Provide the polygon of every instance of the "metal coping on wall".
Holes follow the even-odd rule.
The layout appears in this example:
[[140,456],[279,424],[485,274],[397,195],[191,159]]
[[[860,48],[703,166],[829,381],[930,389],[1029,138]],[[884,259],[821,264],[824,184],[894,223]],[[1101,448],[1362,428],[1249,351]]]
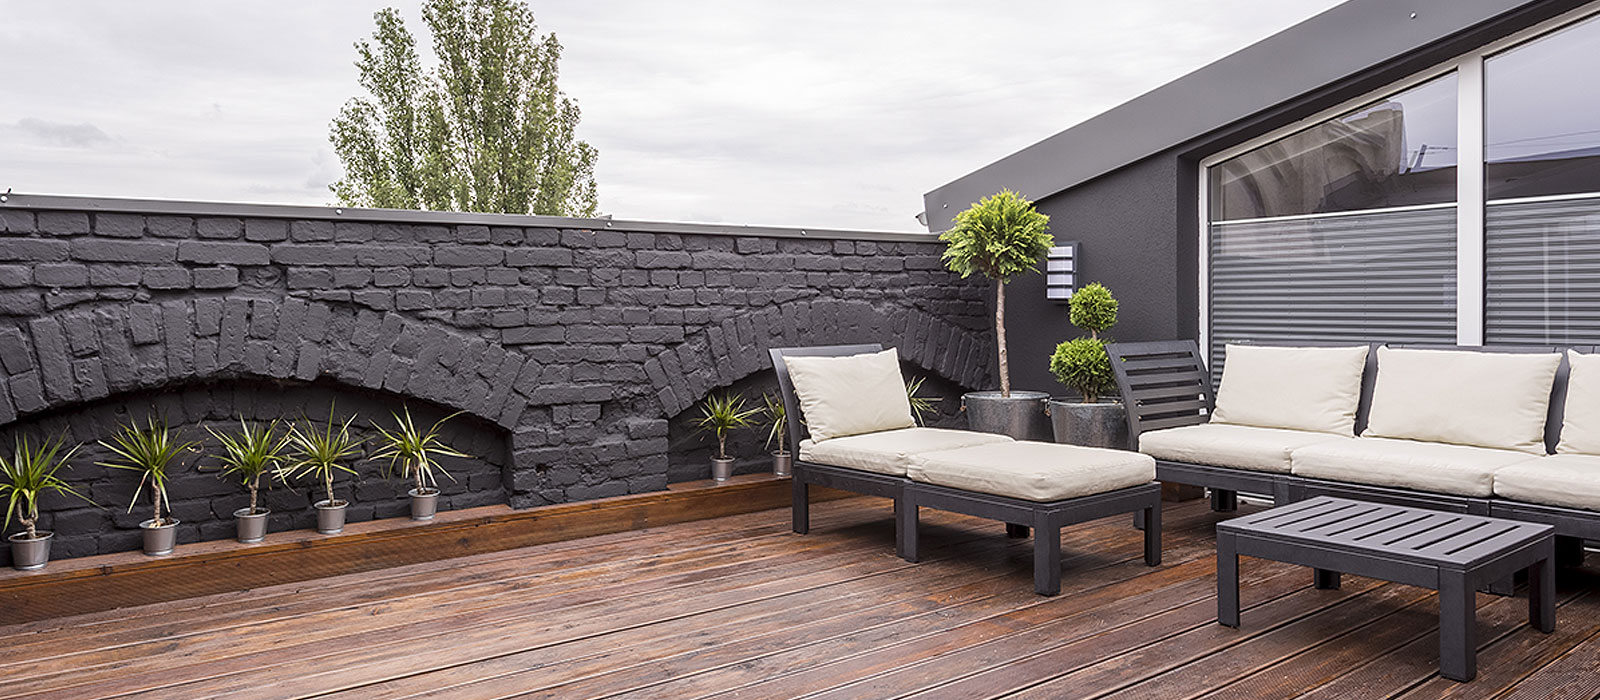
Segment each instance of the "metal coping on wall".
[[856,231],[833,229],[712,224],[463,212],[424,211],[239,203],[25,194],[9,192],[0,197],[0,208],[48,211],[77,211],[172,216],[210,216],[447,225],[471,225],[616,231],[620,232],[725,236],[924,243],[938,241],[934,234],[920,232]]

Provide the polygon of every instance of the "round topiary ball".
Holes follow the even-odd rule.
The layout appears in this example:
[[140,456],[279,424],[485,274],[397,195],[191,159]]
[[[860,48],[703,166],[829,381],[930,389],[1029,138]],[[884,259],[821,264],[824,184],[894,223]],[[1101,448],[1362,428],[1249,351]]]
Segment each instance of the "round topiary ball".
[[1096,403],[1101,396],[1110,392],[1115,388],[1115,380],[1112,368],[1102,340],[1090,338],[1079,338],[1063,342],[1058,345],[1050,360],[1050,371],[1061,383],[1078,391],[1086,403]]
[[1117,320],[1118,303],[1113,297],[1110,291],[1100,283],[1092,283],[1075,292],[1069,301],[1071,324],[1097,335],[1113,326]]

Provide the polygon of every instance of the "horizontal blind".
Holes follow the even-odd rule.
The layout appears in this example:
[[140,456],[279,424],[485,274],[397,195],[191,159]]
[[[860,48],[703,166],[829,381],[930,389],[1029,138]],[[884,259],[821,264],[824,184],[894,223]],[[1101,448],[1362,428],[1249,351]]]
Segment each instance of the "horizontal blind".
[[1224,347],[1228,342],[1295,341],[1454,343],[1456,338],[1456,210],[1452,207],[1212,224],[1210,228],[1210,351],[1214,382],[1220,380]]
[[1592,197],[1534,202],[1491,203],[1485,209],[1485,341],[1490,344],[1555,345],[1600,345],[1600,193]]

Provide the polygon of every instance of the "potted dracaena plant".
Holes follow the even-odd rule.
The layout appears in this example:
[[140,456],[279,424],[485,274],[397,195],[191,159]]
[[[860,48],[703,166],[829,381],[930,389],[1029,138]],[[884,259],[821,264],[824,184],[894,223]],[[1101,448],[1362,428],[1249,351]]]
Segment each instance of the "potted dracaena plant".
[[906,383],[907,398],[911,408],[916,425],[920,427],[926,425],[926,414],[937,412],[939,398],[926,396],[920,393],[927,377],[916,377]]
[[401,414],[392,414],[397,424],[392,431],[377,425],[372,426],[379,434],[380,447],[374,458],[388,459],[391,473],[397,472],[402,478],[414,482],[414,487],[408,492],[411,498],[411,519],[418,521],[427,521],[435,518],[440,491],[434,475],[436,471],[454,480],[436,460],[442,456],[466,458],[470,456],[453,449],[440,439],[439,434],[445,422],[461,413],[454,413],[436,422],[425,430],[419,429],[410,415],[408,407],[404,407]]
[[1115,378],[1105,347],[1109,340],[1101,334],[1117,322],[1118,303],[1107,288],[1099,283],[1092,283],[1074,293],[1069,302],[1071,324],[1090,332],[1088,336],[1061,342],[1050,359],[1049,370],[1059,381],[1079,394],[1080,401],[1051,399],[1049,410],[1056,441],[1060,443],[1119,449],[1129,448],[1126,412],[1121,403],[1106,396],[1115,391]]
[[786,448],[787,428],[787,410],[780,395],[763,394],[764,406],[762,410],[763,423],[768,427],[767,447],[772,448],[773,468],[773,475],[779,477],[789,477],[792,472],[793,454]]
[[351,416],[337,423],[330,407],[329,419],[320,431],[308,418],[289,428],[289,461],[280,469],[279,476],[284,480],[308,477],[315,479],[322,487],[325,498],[313,504],[317,511],[317,531],[322,534],[339,534],[344,528],[348,501],[335,498],[332,482],[337,471],[355,475],[355,470],[341,463],[356,457],[360,449],[361,441],[352,434],[350,429],[355,417]]
[[171,506],[166,489],[171,472],[182,465],[176,463],[184,452],[198,452],[198,442],[180,441],[178,434],[162,420],[151,416],[143,427],[135,422],[127,423],[107,441],[99,441],[101,445],[112,452],[113,460],[96,464],[109,468],[136,472],[140,479],[130,502],[129,513],[133,510],[142,491],[148,487],[153,501],[152,518],[138,524],[143,530],[143,552],[154,557],[169,554],[175,549],[177,519],[169,517]]
[[998,391],[971,392],[963,396],[963,407],[974,430],[1006,434],[1018,439],[1046,440],[1050,429],[1045,410],[1048,393],[1033,391],[1013,391],[1010,382],[1005,321],[1005,289],[1008,282],[1018,275],[1034,271],[1055,242],[1048,230],[1049,217],[1037,211],[1031,202],[1008,189],[981,200],[955,216],[954,226],[939,237],[948,244],[942,257],[948,269],[965,278],[976,273],[995,281],[995,333],[1000,387]]
[[54,492],[68,494],[92,503],[58,476],[57,472],[67,464],[82,445],[76,445],[64,452],[65,438],[55,438],[36,444],[23,435],[17,439],[10,459],[0,453],[0,496],[7,497],[4,529],[9,529],[12,514],[16,515],[25,531],[9,535],[13,567],[19,570],[33,570],[42,568],[48,563],[53,532],[37,530],[36,525],[39,518],[39,501],[46,494]]
[[728,435],[735,430],[752,427],[752,418],[761,408],[746,408],[744,396],[726,393],[720,396],[708,396],[701,405],[702,417],[694,424],[702,432],[712,434],[717,440],[718,448],[711,460],[713,481],[723,482],[731,478],[734,459],[728,455],[726,443]]
[[267,531],[269,510],[258,506],[262,475],[277,472],[284,462],[289,435],[278,431],[279,422],[275,420],[267,424],[241,422],[239,431],[235,436],[206,428],[222,448],[219,457],[222,475],[236,477],[249,491],[249,507],[233,511],[236,522],[236,540],[242,543],[257,543],[263,540]]

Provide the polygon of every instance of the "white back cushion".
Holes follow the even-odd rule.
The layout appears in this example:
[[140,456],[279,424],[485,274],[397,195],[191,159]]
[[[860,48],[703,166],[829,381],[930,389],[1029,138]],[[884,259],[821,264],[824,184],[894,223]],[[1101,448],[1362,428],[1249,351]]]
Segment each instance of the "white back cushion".
[[1211,422],[1260,427],[1312,431],[1353,437],[1356,414],[1360,398],[1362,376],[1369,348],[1365,346],[1325,348],[1231,345],[1226,345],[1224,370]]
[[1476,446],[1545,454],[1543,436],[1551,390],[1561,354],[1525,354],[1383,348],[1378,351],[1378,372],[1373,403],[1364,436],[1383,437]]
[[1571,369],[1568,381],[1563,424],[1557,453],[1600,455],[1600,355],[1589,355],[1568,351],[1568,357]]
[[841,357],[784,357],[791,381],[812,439],[820,443],[830,438],[911,427],[915,425],[895,349],[891,348],[880,352]]

